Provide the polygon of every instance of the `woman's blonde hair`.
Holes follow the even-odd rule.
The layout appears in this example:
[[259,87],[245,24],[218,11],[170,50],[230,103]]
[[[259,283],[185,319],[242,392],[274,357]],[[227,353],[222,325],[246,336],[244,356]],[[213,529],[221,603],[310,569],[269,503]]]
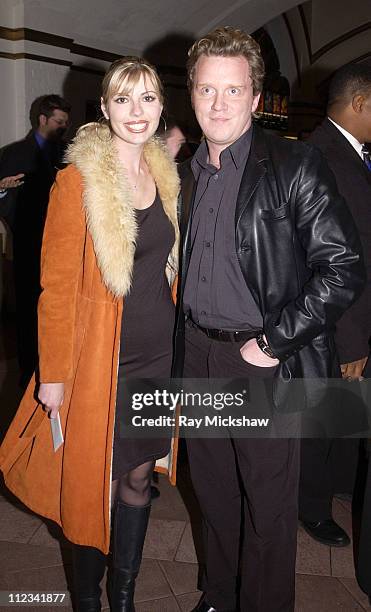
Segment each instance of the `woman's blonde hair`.
[[159,76],[154,66],[144,59],[136,56],[125,56],[112,63],[104,77],[102,84],[102,98],[105,105],[115,95],[119,93],[128,94],[139,80],[142,75],[146,81],[148,79],[154,87],[161,103],[163,103],[164,97],[163,86]]
[[250,67],[253,90],[253,94],[256,95],[262,91],[265,72],[265,68],[259,45],[252,37],[241,30],[230,26],[226,26],[217,28],[194,43],[188,53],[189,58],[187,63],[188,77],[188,85],[191,92],[193,87],[195,66],[198,60],[202,55],[209,56],[234,57],[241,56],[245,57],[248,62]]

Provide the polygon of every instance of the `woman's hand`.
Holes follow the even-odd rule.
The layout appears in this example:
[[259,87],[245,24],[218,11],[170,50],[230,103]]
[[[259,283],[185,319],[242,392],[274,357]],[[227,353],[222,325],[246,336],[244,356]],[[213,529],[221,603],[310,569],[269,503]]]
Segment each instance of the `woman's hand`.
[[59,409],[63,402],[64,398],[64,383],[40,383],[38,397],[45,409],[49,414],[50,418],[53,418],[57,417]]

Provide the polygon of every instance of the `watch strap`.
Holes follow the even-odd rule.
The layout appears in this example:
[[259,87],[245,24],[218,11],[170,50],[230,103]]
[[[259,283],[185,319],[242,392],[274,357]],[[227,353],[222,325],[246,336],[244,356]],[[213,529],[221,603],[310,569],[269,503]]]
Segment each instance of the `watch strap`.
[[256,339],[259,349],[267,356],[273,359],[276,359],[276,357],[272,350],[267,343],[264,338],[264,336],[263,332],[259,332],[256,337]]

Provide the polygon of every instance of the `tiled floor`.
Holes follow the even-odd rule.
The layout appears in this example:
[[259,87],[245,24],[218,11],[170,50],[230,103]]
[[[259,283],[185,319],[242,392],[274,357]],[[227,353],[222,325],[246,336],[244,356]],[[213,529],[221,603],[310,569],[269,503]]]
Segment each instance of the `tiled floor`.
[[[171,487],[162,475],[159,480],[161,495],[154,503],[144,551],[144,558],[136,589],[136,612],[189,612],[200,598],[197,589],[198,568],[194,540],[199,541],[199,518],[196,501],[193,497],[186,464],[182,463],[179,471],[178,488]],[[71,560],[69,544],[63,539],[55,526],[32,514],[7,492],[3,487],[0,491],[0,590],[68,591],[71,584]],[[371,610],[366,597],[360,590],[355,580],[352,553],[352,547],[341,549],[330,549],[315,542],[299,527],[298,537],[296,612],[345,612]],[[2,424],[6,423],[18,400],[16,362],[12,353],[3,341],[0,351],[0,396],[2,415]],[[334,514],[339,523],[350,533],[351,519],[349,502],[335,500],[334,505]],[[42,606],[40,610],[51,611],[57,608]],[[105,594],[103,600],[104,609],[109,609]],[[0,610],[6,612],[12,608],[0,606]],[[70,602],[67,607],[62,609],[72,610]],[[17,611],[24,608],[11,606]]]

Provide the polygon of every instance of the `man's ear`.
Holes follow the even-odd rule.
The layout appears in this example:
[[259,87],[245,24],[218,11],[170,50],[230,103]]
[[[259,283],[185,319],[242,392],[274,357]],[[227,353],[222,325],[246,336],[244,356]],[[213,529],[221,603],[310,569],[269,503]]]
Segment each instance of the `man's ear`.
[[190,93],[190,97],[192,109],[194,110],[194,90],[192,85],[192,89]]
[[101,109],[104,116],[106,120],[109,120],[109,116],[107,112],[105,103],[104,102],[102,96],[100,101],[101,103]]
[[46,115],[42,114],[40,114],[38,118],[38,125],[41,127],[45,127],[45,126],[47,123],[48,119]]
[[364,102],[364,96],[361,94],[356,94],[352,99],[352,107],[354,112],[359,113],[362,111]]
[[254,113],[258,107],[259,101],[261,94],[262,93],[258,93],[257,95],[253,97],[252,107],[251,112]]

